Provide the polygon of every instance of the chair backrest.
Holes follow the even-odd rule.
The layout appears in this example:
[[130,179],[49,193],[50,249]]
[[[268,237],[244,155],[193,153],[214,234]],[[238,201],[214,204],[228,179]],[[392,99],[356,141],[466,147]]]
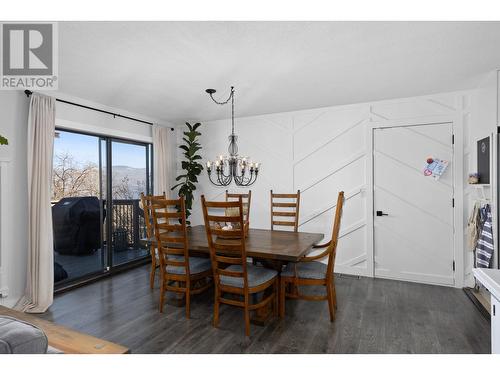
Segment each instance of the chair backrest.
[[328,256],[327,275],[332,275],[333,273],[335,261],[337,245],[338,241],[340,227],[342,214],[344,199],[344,191],[339,191],[338,196],[336,207],[334,222],[332,232],[332,237],[328,248],[329,254]]
[[[233,277],[242,277],[244,280],[244,287],[246,291],[248,287],[247,280],[246,249],[245,244],[243,209],[242,196],[237,201],[219,202],[208,202],[203,195],[201,197],[205,226],[210,253],[215,284],[219,286],[219,277],[222,275]],[[241,265],[241,271],[229,271],[224,268],[228,265]],[[231,215],[227,215],[227,209],[236,209],[240,212],[238,216]],[[225,230],[224,227],[229,224],[234,228],[230,230]]]
[[152,212],[153,208],[152,201],[154,199],[165,199],[165,192],[161,195],[146,195],[141,192],[140,197],[143,210],[144,214],[144,218],[146,229],[146,235],[148,239],[152,238],[154,235],[154,228]]
[[226,191],[225,198],[226,202],[237,202],[241,196],[242,200],[243,208],[243,215],[244,221],[245,223],[249,223],[250,212],[251,202],[251,190],[248,191],[248,193],[229,193],[227,189]]
[[159,198],[152,199],[154,229],[162,272],[165,271],[167,266],[184,267],[186,271],[186,275],[189,275],[189,261],[186,216],[184,196],[174,200]]
[[[274,230],[274,226],[280,226],[293,227],[295,233],[298,231],[299,219],[300,197],[300,190],[293,194],[285,194],[273,193],[272,189],[270,192],[271,204],[271,230]],[[293,222],[289,219],[285,220],[282,218],[293,218]]]

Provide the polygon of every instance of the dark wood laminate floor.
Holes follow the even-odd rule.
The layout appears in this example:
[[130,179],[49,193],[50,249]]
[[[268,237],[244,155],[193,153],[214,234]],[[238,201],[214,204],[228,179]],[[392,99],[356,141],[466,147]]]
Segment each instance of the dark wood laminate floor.
[[329,323],[327,302],[287,301],[285,320],[272,320],[264,327],[252,325],[250,339],[244,337],[243,312],[239,309],[223,305],[221,311],[220,326],[217,330],[211,326],[213,292],[193,297],[191,319],[185,320],[185,309],[167,305],[164,313],[160,314],[157,309],[158,287],[153,291],[149,290],[148,265],[57,296],[53,305],[44,317],[55,322],[129,347],[133,353],[490,353],[490,324],[475,308],[462,291],[458,289],[378,279],[345,277],[337,278],[338,309],[336,322]]

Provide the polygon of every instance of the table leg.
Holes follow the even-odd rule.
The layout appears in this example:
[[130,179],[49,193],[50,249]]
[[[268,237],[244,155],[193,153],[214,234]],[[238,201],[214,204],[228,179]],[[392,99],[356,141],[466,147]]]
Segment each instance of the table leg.
[[[256,310],[255,311],[251,319],[251,323],[262,326],[266,324],[267,320],[272,316],[272,302],[265,306]],[[278,278],[285,262],[280,261],[270,260],[258,260],[265,267],[273,269],[278,272]],[[264,291],[262,299],[265,299],[273,293],[273,287],[271,286]],[[251,297],[257,299],[257,294],[253,294],[255,295]],[[278,306],[278,312],[279,310],[279,304]]]
[[[169,305],[179,307],[184,307],[186,302],[185,293],[175,292],[169,292],[170,296],[171,297],[167,296],[166,303]],[[180,286],[180,282],[177,281],[173,283],[178,285],[176,286]]]

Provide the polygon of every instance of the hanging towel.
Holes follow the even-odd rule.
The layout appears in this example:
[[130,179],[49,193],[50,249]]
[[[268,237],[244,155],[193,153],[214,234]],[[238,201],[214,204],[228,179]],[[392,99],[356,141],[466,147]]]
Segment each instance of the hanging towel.
[[480,212],[480,206],[479,202],[475,202],[473,209],[469,218],[467,226],[468,242],[467,246],[470,251],[474,251],[477,245],[478,237],[479,239],[479,234],[481,229]]
[[494,249],[493,243],[492,220],[490,205],[487,204],[480,210],[481,220],[483,222],[476,248],[476,267],[483,268],[489,268],[491,263],[492,258]]

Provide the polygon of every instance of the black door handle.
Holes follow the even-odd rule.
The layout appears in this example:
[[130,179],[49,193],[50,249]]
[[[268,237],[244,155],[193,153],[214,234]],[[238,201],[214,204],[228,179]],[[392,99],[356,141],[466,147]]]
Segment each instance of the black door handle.
[[387,213],[383,213],[383,211],[376,211],[376,216],[388,216],[388,215]]

